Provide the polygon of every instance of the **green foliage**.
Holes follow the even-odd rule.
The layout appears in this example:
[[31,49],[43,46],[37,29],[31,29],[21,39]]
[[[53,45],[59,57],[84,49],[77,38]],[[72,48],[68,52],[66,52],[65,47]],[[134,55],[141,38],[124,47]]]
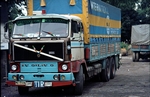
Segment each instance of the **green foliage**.
[[137,0],[101,0],[108,3],[121,9],[131,9],[135,8],[135,3],[139,1]]
[[8,28],[8,31],[10,35],[13,31],[14,25],[13,23],[9,23],[8,26],[9,30]]
[[138,12],[134,11],[136,10],[130,9],[124,9],[122,10],[122,14],[121,23],[122,21],[121,28],[121,33],[122,31],[121,36],[121,41],[125,42],[130,43],[131,39],[131,29],[132,25],[135,25],[140,23],[139,18],[140,20]]
[[123,42],[121,42],[120,47],[122,48],[126,48],[124,49],[128,50],[128,46],[129,46],[127,43]]
[[149,0],[142,0],[138,6],[137,12],[138,12],[141,17],[141,23],[145,24],[144,23],[150,24],[150,4],[149,2],[148,4]]

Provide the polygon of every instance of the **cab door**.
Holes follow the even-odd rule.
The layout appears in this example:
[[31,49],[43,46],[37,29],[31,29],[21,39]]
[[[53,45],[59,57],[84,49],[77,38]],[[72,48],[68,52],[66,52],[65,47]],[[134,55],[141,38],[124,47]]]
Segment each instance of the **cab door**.
[[83,27],[81,22],[74,21],[70,22],[72,23],[71,26],[71,46],[72,60],[71,58],[72,61],[76,60],[80,60],[84,58],[84,48],[83,33]]

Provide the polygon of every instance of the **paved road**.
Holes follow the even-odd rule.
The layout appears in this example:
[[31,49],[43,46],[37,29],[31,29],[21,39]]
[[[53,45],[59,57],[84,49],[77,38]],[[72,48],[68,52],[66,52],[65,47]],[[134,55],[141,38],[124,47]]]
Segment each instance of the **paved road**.
[[108,82],[104,83],[105,82],[96,82],[92,80],[85,83],[83,94],[84,95],[78,96],[76,96],[72,95],[70,89],[68,89],[62,90],[57,88],[55,89],[49,89],[51,88],[43,89],[31,89],[28,95],[24,96],[19,96],[19,94],[17,92],[17,88],[15,87],[6,87],[3,82],[1,86],[1,97],[150,97],[150,60],[146,60],[144,61],[140,60],[140,62],[132,62],[132,60],[131,56],[123,56],[121,62],[122,64],[120,68],[116,73],[116,77]]

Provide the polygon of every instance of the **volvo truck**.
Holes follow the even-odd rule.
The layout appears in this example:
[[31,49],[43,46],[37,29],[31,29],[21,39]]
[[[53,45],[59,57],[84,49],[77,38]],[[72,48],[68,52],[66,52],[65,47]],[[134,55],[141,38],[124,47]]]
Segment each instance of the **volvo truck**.
[[8,75],[8,79],[6,83],[11,86],[17,86],[20,95],[28,93],[30,87],[60,87],[71,86],[75,94],[80,95],[82,94],[85,81],[91,78],[95,77],[98,81],[102,81],[107,82],[115,77],[115,74],[120,65],[120,61],[119,57],[120,53],[121,29],[121,10],[100,0],[42,0],[42,2],[39,0],[29,0],[28,4],[29,10],[28,16],[22,16],[15,19],[6,23],[5,28],[7,34],[7,25],[12,22],[14,25],[13,31],[9,38],[10,39],[9,48],[9,64],[10,69]]

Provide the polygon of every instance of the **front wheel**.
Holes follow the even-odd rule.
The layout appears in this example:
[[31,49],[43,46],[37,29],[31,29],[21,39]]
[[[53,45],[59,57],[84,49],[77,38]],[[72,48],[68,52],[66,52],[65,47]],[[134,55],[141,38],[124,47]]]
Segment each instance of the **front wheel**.
[[76,83],[76,85],[74,89],[74,93],[77,95],[81,95],[83,91],[84,77],[83,68],[81,64],[79,72],[74,74]]
[[29,91],[29,87],[24,87],[18,86],[18,91],[20,95],[24,95],[28,93]]

